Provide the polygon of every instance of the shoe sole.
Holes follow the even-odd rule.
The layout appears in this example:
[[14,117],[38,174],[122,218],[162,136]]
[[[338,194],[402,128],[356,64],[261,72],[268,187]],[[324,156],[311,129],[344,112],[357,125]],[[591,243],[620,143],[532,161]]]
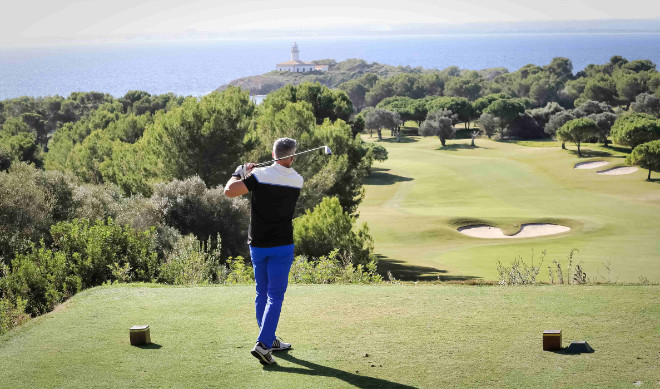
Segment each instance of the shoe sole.
[[272,364],[274,364],[277,362],[269,363],[264,359],[263,355],[256,351],[257,350],[252,350],[251,353],[254,357],[258,359],[261,364],[265,366],[268,366]]

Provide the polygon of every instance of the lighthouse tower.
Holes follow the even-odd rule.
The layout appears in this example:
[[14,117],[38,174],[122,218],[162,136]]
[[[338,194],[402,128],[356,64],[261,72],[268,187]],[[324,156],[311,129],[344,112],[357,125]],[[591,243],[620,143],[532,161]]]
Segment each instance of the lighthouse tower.
[[297,44],[295,41],[291,48],[291,59],[292,60],[276,64],[276,71],[300,72],[304,72],[319,71],[323,72],[328,71],[329,65],[316,65],[311,62],[307,62],[300,60],[299,55],[299,50]]
[[291,61],[299,61],[299,52],[298,47],[296,42],[295,41],[291,49]]

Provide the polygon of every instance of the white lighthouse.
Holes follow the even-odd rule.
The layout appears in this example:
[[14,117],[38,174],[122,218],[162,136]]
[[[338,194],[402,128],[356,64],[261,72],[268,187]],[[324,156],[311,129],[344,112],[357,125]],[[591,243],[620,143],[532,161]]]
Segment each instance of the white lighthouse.
[[299,50],[296,42],[295,41],[291,49],[291,61],[299,61]]
[[299,50],[296,42],[295,41],[291,48],[291,60],[281,63],[276,64],[276,70],[279,71],[298,72],[321,71],[328,71],[328,65],[316,65],[313,63],[300,60],[299,55]]

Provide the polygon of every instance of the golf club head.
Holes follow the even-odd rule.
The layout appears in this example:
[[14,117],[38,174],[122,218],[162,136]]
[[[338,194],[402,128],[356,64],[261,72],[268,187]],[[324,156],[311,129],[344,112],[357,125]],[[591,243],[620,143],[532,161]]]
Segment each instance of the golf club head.
[[330,155],[332,154],[331,150],[328,146],[324,146],[323,151],[325,155]]

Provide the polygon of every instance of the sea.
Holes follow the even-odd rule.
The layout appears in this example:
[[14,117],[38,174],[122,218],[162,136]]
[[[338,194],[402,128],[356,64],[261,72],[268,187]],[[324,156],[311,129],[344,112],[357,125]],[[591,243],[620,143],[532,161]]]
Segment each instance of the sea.
[[333,59],[337,61],[354,58],[391,65],[443,69],[450,66],[476,70],[494,67],[504,67],[513,71],[527,64],[546,65],[555,57],[566,57],[572,60],[575,73],[588,65],[605,63],[614,55],[620,55],[630,60],[647,58],[660,65],[660,34],[652,33],[617,34],[527,34],[358,37],[333,37],[184,42],[180,41],[139,43],[133,42],[95,44],[60,45],[46,47],[0,48],[0,99],[27,96],[67,95],[77,91],[96,91],[108,93],[118,97],[130,90],[142,90],[154,94],[172,92],[179,95],[205,95],[236,78],[262,74],[275,69],[275,63],[290,60],[290,46],[297,41],[302,60]]

